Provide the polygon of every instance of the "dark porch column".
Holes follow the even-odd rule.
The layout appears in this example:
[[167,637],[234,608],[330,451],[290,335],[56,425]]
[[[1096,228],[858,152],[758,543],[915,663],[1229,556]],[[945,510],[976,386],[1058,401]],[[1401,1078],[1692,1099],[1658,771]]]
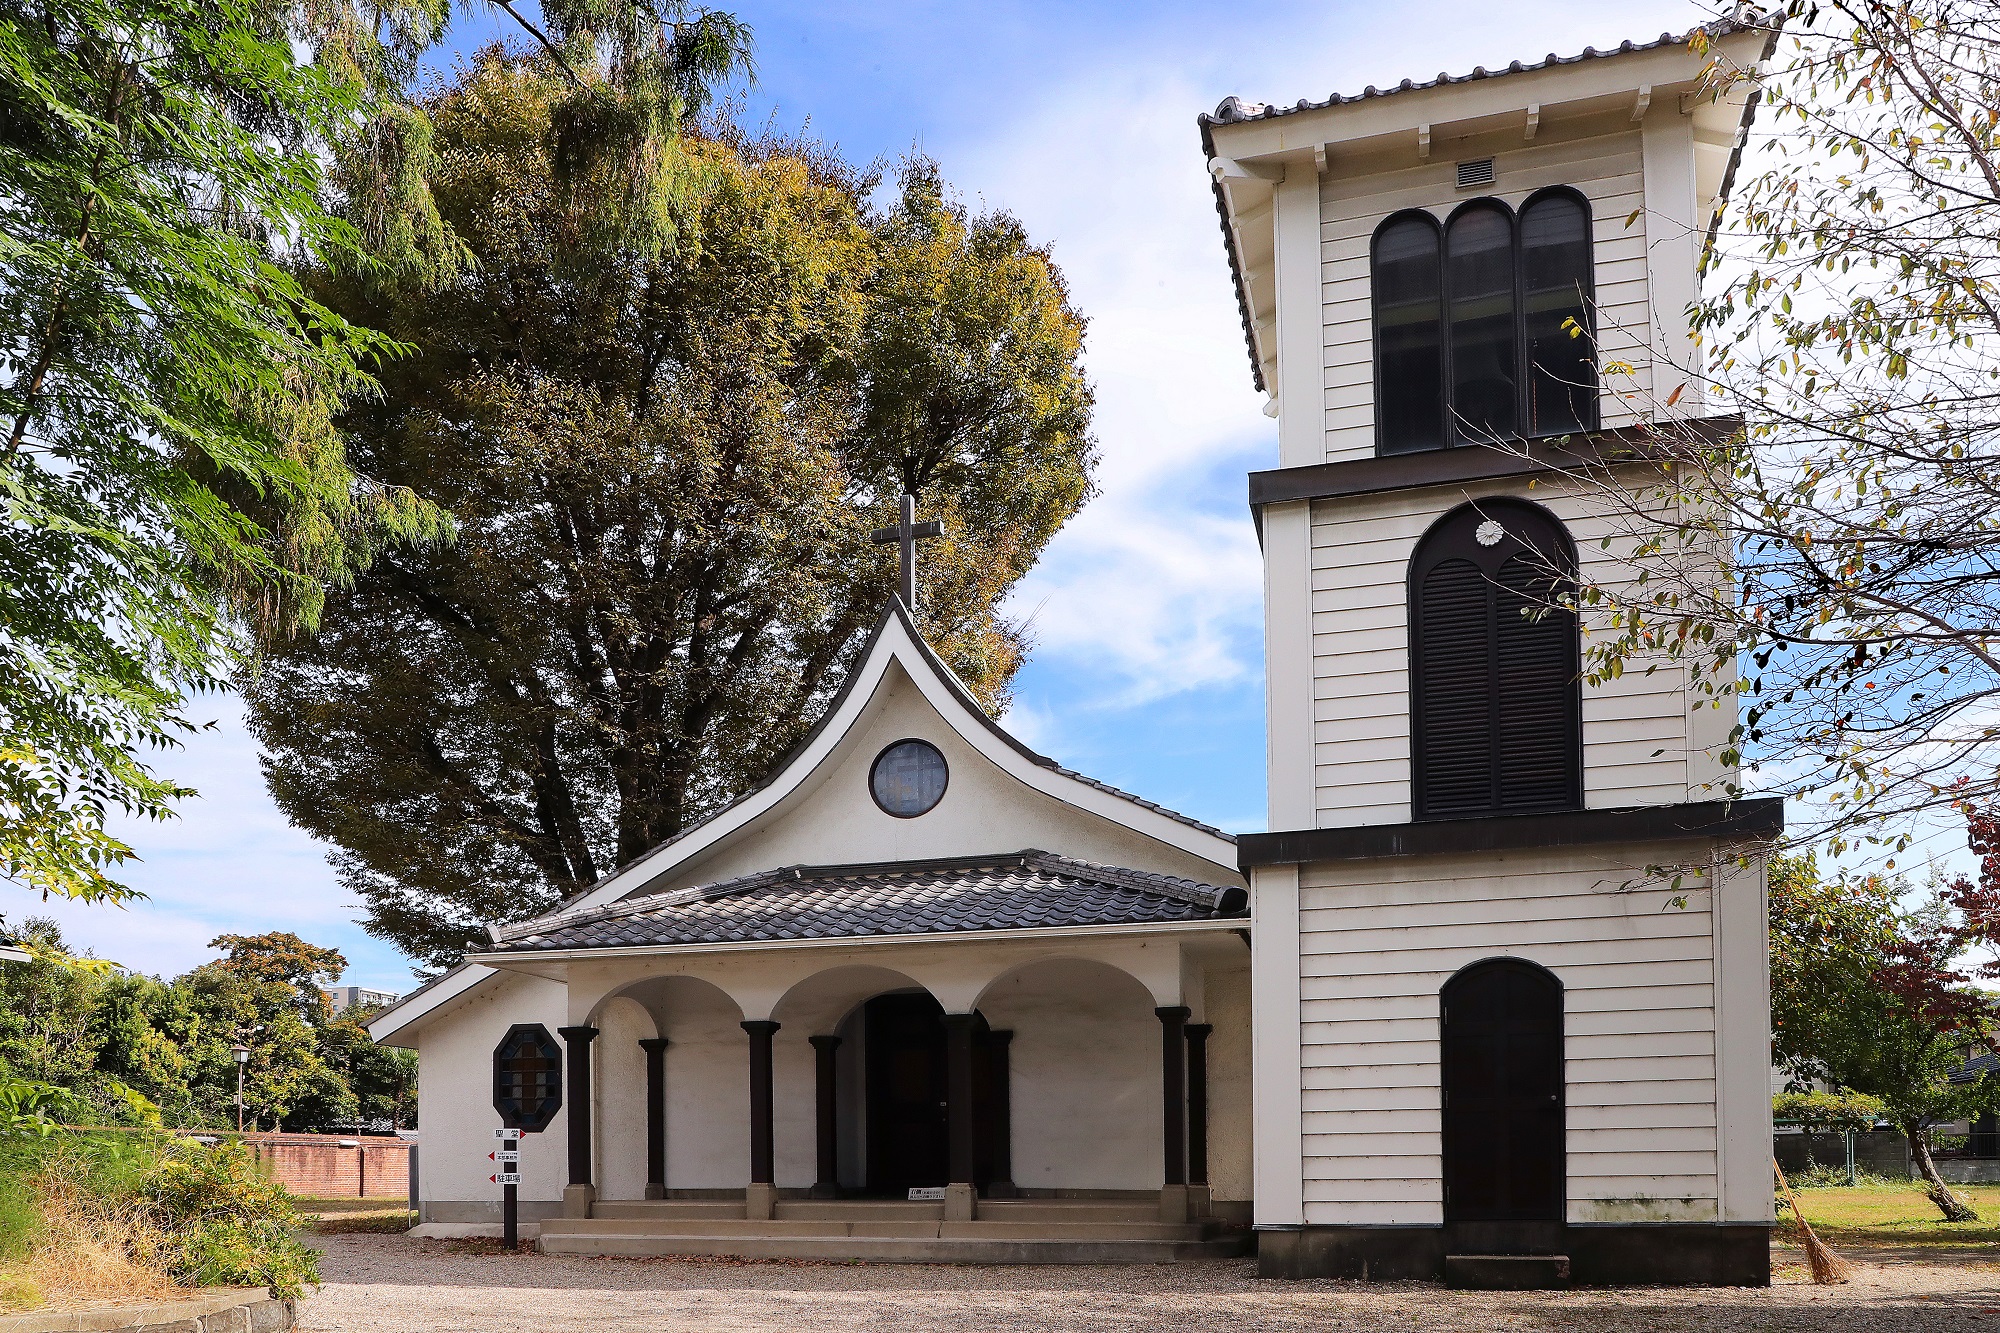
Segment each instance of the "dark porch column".
[[977,1016],[973,1014],[944,1014],[943,1020],[947,1033],[947,1083],[948,1179],[951,1184],[972,1185],[975,1175],[975,1155],[973,1063],[973,1037]]
[[600,1032],[588,1025],[558,1028],[567,1046],[567,1087],[566,1092],[568,1167],[568,1183],[573,1186],[589,1186],[592,1182],[592,1120],[590,1062],[591,1043]]
[[993,1158],[992,1179],[988,1186],[988,1198],[1015,1198],[1019,1193],[1011,1178],[1011,1107],[1010,1044],[1014,1034],[1012,1030],[990,1030],[987,1035],[989,1042],[989,1075],[993,1083],[990,1104],[994,1122],[992,1129]]
[[813,1035],[808,1039],[816,1051],[816,1080],[817,1180],[810,1193],[814,1198],[835,1198],[839,1195],[838,1170],[836,1051],[842,1039],[836,1035]]
[[750,1036],[750,1058],[749,1067],[751,1184],[774,1185],[773,1083],[772,1040],[781,1025],[771,1020],[746,1020],[740,1025]]
[[647,1185],[646,1198],[665,1198],[665,1112],[664,1055],[669,1043],[667,1038],[640,1039],[646,1058]]
[[1196,1186],[1208,1185],[1207,1143],[1208,1111],[1207,1097],[1206,1042],[1214,1027],[1207,1024],[1188,1024],[1185,1028],[1187,1047],[1187,1100],[1188,1112],[1187,1135],[1188,1184]]
[[1187,1181],[1186,1162],[1186,1043],[1183,1026],[1191,1011],[1185,1006],[1157,1007],[1155,1011],[1162,1024],[1162,1067],[1164,1182],[1168,1187],[1185,1186]]

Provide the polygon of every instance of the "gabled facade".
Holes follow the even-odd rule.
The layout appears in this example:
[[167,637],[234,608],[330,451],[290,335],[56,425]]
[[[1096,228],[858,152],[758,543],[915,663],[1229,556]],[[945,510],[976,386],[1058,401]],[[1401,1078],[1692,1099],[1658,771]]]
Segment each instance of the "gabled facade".
[[1711,61],[1754,70],[1773,37],[1754,25],[1717,24],[1699,55],[1684,37],[1278,108],[1228,99],[1201,126],[1255,376],[1279,425],[1280,467],[1250,478],[1266,567],[1270,832],[1240,840],[1253,885],[1257,1220],[1264,1271],[1291,1275],[1471,1275],[1485,1259],[1548,1279],[1768,1281],[1769,1133],[1764,880],[1754,844],[1780,827],[1778,802],[1734,799],[1736,773],[1721,760],[1736,716],[1695,693],[1672,662],[1595,686],[1581,681],[1578,617],[1555,603],[1566,579],[1633,577],[1608,500],[1574,465],[1642,442],[1652,422],[1699,416],[1689,324],[1699,257],[1727,190],[1749,114],[1746,84],[1712,81]]
[[1008,1261],[1149,1260],[1241,1250],[1250,1212],[1248,891],[1228,835],[1055,765],[1012,738],[983,713],[893,603],[828,715],[760,787],[547,915],[491,927],[492,947],[370,1022],[373,1036],[422,1053],[422,1224],[430,1235],[494,1234],[500,1214],[491,1161],[495,1048],[523,1023],[561,1047],[564,1104],[522,1150],[521,1213],[546,1251],[629,1254],[730,1253],[794,1257]]

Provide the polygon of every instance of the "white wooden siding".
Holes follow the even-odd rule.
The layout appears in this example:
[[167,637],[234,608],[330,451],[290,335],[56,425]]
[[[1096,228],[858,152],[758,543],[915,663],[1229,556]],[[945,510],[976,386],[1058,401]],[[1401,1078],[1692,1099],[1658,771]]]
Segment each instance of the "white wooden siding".
[[[1608,428],[1632,423],[1643,411],[1650,384],[1648,360],[1654,325],[1648,305],[1647,246],[1640,131],[1526,146],[1496,155],[1496,188],[1488,193],[1517,208],[1535,189],[1568,184],[1591,200],[1600,346],[1603,359],[1631,362],[1633,377],[1607,377],[1600,403],[1601,422]],[[1426,208],[1442,218],[1475,193],[1455,189],[1454,163],[1441,161],[1401,170],[1354,177],[1330,176],[1321,182],[1321,240],[1326,456],[1328,461],[1374,456],[1372,333],[1367,252],[1375,228],[1390,214],[1406,208]]]
[[1528,852],[1319,864],[1301,868],[1299,897],[1302,1145],[1306,1222],[1325,1224],[1431,1225],[1442,1222],[1439,991],[1458,968],[1494,956],[1524,957],[1550,969],[1564,984],[1568,1215],[1571,1222],[1716,1220],[1718,1197],[1715,1002],[1709,893],[1703,884],[1687,889],[1687,906],[1645,876],[1645,867],[1684,853],[1641,846],[1614,854]]
[[[1621,558],[1628,521],[1607,511],[1608,500],[1579,483],[1503,480],[1468,486],[1439,486],[1315,503],[1312,511],[1313,777],[1317,826],[1338,827],[1404,822],[1412,816],[1406,571],[1415,544],[1438,518],[1464,501],[1509,493],[1542,504],[1564,522],[1576,542],[1586,577],[1608,581],[1626,576]],[[1725,794],[1711,785],[1722,772],[1717,755],[1696,747],[1720,748],[1734,719],[1706,721],[1692,741],[1684,667],[1664,659],[1650,675],[1643,665],[1582,692],[1585,806],[1609,808],[1713,799]]]

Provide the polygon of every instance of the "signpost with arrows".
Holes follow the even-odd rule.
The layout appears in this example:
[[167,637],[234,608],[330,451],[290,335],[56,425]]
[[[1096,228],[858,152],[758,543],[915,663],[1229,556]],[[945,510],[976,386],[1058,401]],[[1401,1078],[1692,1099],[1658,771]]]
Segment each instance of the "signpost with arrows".
[[515,1024],[494,1051],[494,1105],[506,1127],[494,1131],[499,1146],[488,1155],[495,1168],[488,1180],[503,1186],[503,1244],[510,1252],[518,1246],[518,1197],[521,1135],[544,1130],[561,1107],[561,1051],[546,1028],[539,1024]]
[[503,1128],[495,1131],[500,1147],[487,1155],[497,1166],[488,1179],[503,1186],[503,1247],[511,1252],[518,1247],[518,1196],[521,1129]]

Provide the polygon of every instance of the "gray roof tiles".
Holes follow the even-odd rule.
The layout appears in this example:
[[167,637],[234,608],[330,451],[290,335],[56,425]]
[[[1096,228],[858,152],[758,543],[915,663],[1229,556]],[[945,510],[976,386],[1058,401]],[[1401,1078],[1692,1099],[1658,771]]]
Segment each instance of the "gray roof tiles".
[[640,897],[593,909],[565,912],[494,930],[496,953],[816,939],[1065,927],[1185,922],[1248,917],[1243,891],[1164,874],[1094,865],[1038,850],[999,856],[825,867],[796,866],[752,874],[720,883]]

